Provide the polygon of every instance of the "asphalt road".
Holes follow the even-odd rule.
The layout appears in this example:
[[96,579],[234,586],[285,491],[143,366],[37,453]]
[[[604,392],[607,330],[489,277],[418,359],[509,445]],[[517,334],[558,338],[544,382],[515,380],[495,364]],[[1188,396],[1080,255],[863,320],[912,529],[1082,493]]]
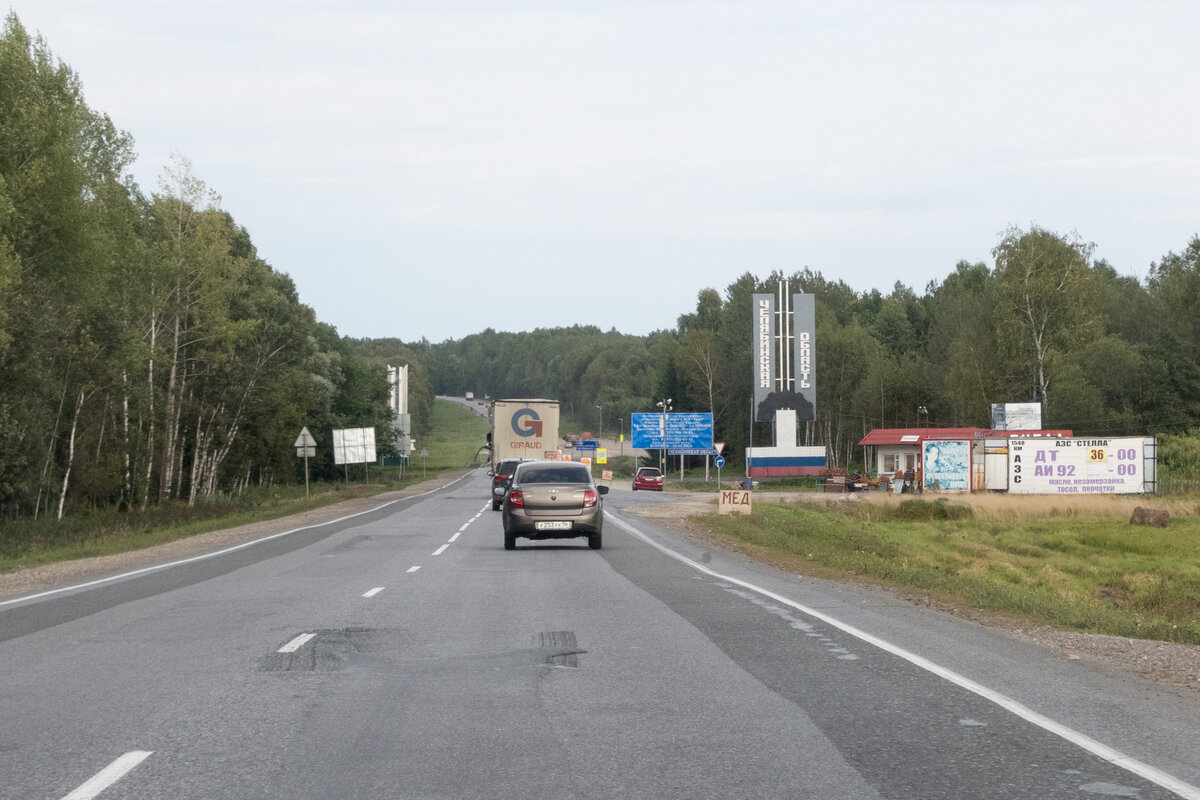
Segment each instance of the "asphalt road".
[[516,552],[504,552],[498,514],[489,510],[487,475],[478,470],[444,490],[186,564],[30,598],[0,601],[0,798],[729,798],[1200,798],[1200,701],[1194,696],[1080,662],[1064,661],[1002,632],[912,605],[889,593],[801,578],[681,540],[625,509],[667,498],[617,487],[608,497],[604,550],[590,552],[584,542],[520,543]]

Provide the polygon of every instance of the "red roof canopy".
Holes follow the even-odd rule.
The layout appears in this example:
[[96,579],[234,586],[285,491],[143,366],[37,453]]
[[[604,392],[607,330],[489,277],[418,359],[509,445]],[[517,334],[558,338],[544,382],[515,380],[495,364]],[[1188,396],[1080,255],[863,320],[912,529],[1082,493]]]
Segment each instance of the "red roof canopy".
[[1055,430],[994,430],[973,427],[951,428],[942,428],[912,428],[874,429],[859,442],[859,446],[869,446],[914,444],[926,440],[972,440],[980,438],[1004,438],[1023,437],[1032,438],[1055,437],[1060,438],[1073,436],[1073,432],[1067,429]]

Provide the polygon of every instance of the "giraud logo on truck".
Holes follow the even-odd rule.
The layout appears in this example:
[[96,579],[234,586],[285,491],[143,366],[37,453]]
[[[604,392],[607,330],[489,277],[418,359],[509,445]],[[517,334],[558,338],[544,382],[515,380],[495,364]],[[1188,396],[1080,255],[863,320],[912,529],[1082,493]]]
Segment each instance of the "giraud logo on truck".
[[530,408],[523,408],[514,413],[511,419],[511,426],[514,433],[521,437],[542,437],[543,423],[536,411]]

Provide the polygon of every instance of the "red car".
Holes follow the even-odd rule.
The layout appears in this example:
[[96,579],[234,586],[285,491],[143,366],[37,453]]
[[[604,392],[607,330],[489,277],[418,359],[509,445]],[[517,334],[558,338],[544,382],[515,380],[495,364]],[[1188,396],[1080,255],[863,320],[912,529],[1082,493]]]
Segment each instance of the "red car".
[[504,459],[497,464],[496,468],[488,473],[492,479],[492,510],[499,510],[511,483],[512,477],[518,465],[526,459]]
[[644,490],[659,491],[663,491],[663,475],[659,468],[653,467],[642,467],[638,468],[633,479],[632,487],[634,491],[641,489]]

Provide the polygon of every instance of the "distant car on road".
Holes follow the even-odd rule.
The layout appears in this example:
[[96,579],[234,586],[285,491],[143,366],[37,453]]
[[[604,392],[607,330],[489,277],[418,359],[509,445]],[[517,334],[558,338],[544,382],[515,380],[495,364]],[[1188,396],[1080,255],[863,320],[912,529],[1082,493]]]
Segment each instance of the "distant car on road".
[[663,476],[661,470],[655,467],[642,467],[638,468],[633,479],[632,487],[634,491],[641,489],[644,490],[663,491]]
[[502,518],[505,550],[514,550],[517,536],[535,540],[586,537],[590,549],[600,549],[602,545],[603,510],[601,496],[608,493],[608,487],[595,485],[588,467],[580,463],[560,461],[528,461],[518,465],[503,501]]
[[495,470],[489,472],[492,478],[492,510],[499,510],[518,464],[527,459],[504,459],[499,462]]

